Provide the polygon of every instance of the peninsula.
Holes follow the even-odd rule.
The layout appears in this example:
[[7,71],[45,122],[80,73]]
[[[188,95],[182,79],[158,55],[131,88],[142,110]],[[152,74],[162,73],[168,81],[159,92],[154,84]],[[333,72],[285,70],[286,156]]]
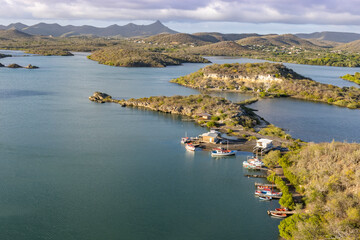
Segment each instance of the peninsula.
[[[292,209],[296,209],[295,214],[280,222],[279,228],[280,236],[286,239],[357,239],[360,235],[360,188],[359,184],[360,180],[360,172],[358,167],[360,158],[359,152],[360,144],[356,143],[348,143],[333,142],[329,143],[308,143],[283,155],[276,152],[269,153],[264,159],[268,166],[275,165],[274,172],[268,179],[270,180],[275,179],[276,186],[283,191],[283,198],[278,202],[283,206]],[[302,203],[295,205],[291,196],[296,194],[304,197]],[[294,194],[285,194],[288,190],[285,183],[289,183],[295,188],[290,191]]]
[[186,62],[193,63],[210,63],[210,61],[204,58],[197,55],[193,55],[176,53],[162,53],[149,50],[141,49],[122,48],[116,47],[109,47],[111,48],[106,48],[93,52],[88,58],[92,60],[97,61],[102,64],[113,66],[126,67],[165,67],[171,65],[179,65]]
[[[120,100],[114,99],[108,94],[99,92],[95,92],[88,100],[100,103],[110,102],[119,104],[124,107],[136,107],[149,109],[149,110],[186,116],[201,125],[210,128],[216,127],[221,131],[232,135],[238,138],[246,141],[250,141],[266,137],[272,139],[277,146],[284,145],[292,145],[294,141],[291,136],[287,134],[281,129],[272,125],[249,109],[245,107],[243,103],[234,103],[224,98],[205,95],[175,96],[169,97],[161,96],[136,99]],[[255,141],[251,145],[245,146],[247,151],[252,151]]]
[[341,76],[341,78],[355,83],[360,85],[360,72],[355,72],[355,74],[354,75],[348,74],[347,74],[343,76]]
[[231,91],[257,94],[260,97],[290,97],[307,100],[327,103],[343,107],[354,108],[352,109],[360,108],[360,89],[353,87],[345,87],[341,88],[333,85],[319,83],[296,73],[282,64],[264,62],[266,63],[226,64],[215,64],[208,66],[188,75],[171,80],[171,82],[196,89],[222,91]]

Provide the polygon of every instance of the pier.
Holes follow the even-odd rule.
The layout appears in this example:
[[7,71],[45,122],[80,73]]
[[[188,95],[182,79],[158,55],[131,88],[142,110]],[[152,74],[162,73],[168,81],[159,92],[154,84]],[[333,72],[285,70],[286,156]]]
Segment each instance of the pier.
[[279,196],[275,196],[264,194],[256,194],[256,196],[263,197],[271,197],[273,199],[280,199],[282,196],[283,195]]
[[250,178],[248,177],[259,178],[266,178],[269,176],[267,175],[258,175],[254,174],[256,175],[249,174],[245,174],[244,176]]
[[260,183],[255,182],[254,185],[255,183],[255,187],[260,186],[264,186],[269,188],[274,187],[276,187],[276,184],[272,184]]
[[279,211],[273,210],[269,210],[267,211],[268,215],[271,215],[271,213],[278,214],[284,214],[291,215],[297,213],[294,211]]

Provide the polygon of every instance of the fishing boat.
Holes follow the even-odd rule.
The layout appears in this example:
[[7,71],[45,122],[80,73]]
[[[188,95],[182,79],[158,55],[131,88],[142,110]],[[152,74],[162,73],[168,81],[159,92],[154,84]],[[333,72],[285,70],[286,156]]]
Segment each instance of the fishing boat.
[[271,197],[276,196],[274,197],[278,196],[281,196],[282,194],[282,192],[274,192],[269,189],[270,190],[257,190],[255,191],[255,195],[265,195]]
[[189,137],[183,137],[182,139],[181,137],[181,142],[182,144],[189,143],[191,141]]
[[277,208],[274,210],[279,211],[288,211],[288,209],[286,208]]
[[271,189],[267,186],[264,186],[261,185],[257,186],[257,189],[260,190],[264,190]]
[[269,196],[282,196],[282,192],[278,192],[266,191],[266,193],[265,194]]
[[271,214],[270,212],[271,216],[278,218],[286,218],[287,216],[287,214],[283,213],[277,213],[271,212]]
[[272,197],[267,197],[269,196],[265,197],[261,197],[260,195],[259,199],[263,201],[268,201],[272,200]]
[[254,157],[255,158],[249,158],[245,161],[243,163],[243,167],[250,169],[256,169],[264,167],[265,164],[260,160],[258,158]]
[[191,143],[186,143],[185,147],[187,151],[188,150],[191,151],[195,151],[196,147],[196,146]]
[[216,148],[211,152],[211,156],[213,157],[224,156],[230,156],[235,155],[237,151],[235,150],[228,150],[221,148]]

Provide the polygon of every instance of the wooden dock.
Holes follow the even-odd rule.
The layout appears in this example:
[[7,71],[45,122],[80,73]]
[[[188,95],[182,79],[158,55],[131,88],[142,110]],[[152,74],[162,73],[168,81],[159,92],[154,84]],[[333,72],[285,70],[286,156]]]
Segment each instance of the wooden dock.
[[265,194],[256,194],[256,196],[263,197],[272,197],[272,199],[279,199],[283,196],[272,196]]
[[260,183],[255,182],[255,186],[257,187],[258,186],[263,186],[271,188],[272,187],[276,187],[276,185],[274,184]]
[[269,176],[267,175],[258,175],[254,174],[256,175],[249,174],[245,174],[244,176],[250,178],[248,177],[259,178],[266,178]]
[[266,212],[270,215],[272,214],[270,213],[280,214],[284,214],[291,215],[297,213],[294,211],[279,211],[273,210],[269,210]]

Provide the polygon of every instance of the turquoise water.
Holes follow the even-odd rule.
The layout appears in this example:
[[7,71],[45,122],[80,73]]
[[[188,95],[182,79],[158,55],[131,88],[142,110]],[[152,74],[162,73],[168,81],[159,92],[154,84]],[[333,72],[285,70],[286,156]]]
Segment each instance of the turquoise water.
[[[279,220],[268,218],[266,210],[277,207],[277,202],[259,202],[253,195],[255,180],[242,177],[247,171],[242,168],[242,162],[249,153],[240,153],[235,157],[223,159],[212,159],[207,152],[187,153],[179,141],[186,131],[189,136],[195,136],[207,130],[190,122],[182,121],[181,117],[138,109],[123,108],[114,104],[98,104],[90,102],[87,98],[95,91],[102,91],[119,98],[126,98],[159,95],[181,95],[198,94],[195,90],[168,83],[170,79],[196,71],[205,64],[192,64],[163,68],[118,68],[101,65],[86,59],[86,54],[77,54],[73,57],[54,57],[32,56],[0,59],[3,64],[16,63],[23,65],[31,64],[41,67],[35,70],[0,68],[0,239],[145,239],[277,239]],[[268,120],[283,127],[289,127],[290,133],[300,138],[307,128],[306,137],[314,141],[324,141],[336,135],[341,140],[350,137],[357,142],[359,134],[354,129],[358,111],[314,103],[282,99],[261,101],[251,106],[259,109],[259,114]],[[221,63],[238,61],[247,62],[247,59],[210,58],[215,62]],[[250,96],[226,94],[227,98],[240,100]],[[311,117],[315,112],[325,118]],[[307,115],[306,119],[297,119],[303,115]],[[339,132],[346,132],[346,138]]]

